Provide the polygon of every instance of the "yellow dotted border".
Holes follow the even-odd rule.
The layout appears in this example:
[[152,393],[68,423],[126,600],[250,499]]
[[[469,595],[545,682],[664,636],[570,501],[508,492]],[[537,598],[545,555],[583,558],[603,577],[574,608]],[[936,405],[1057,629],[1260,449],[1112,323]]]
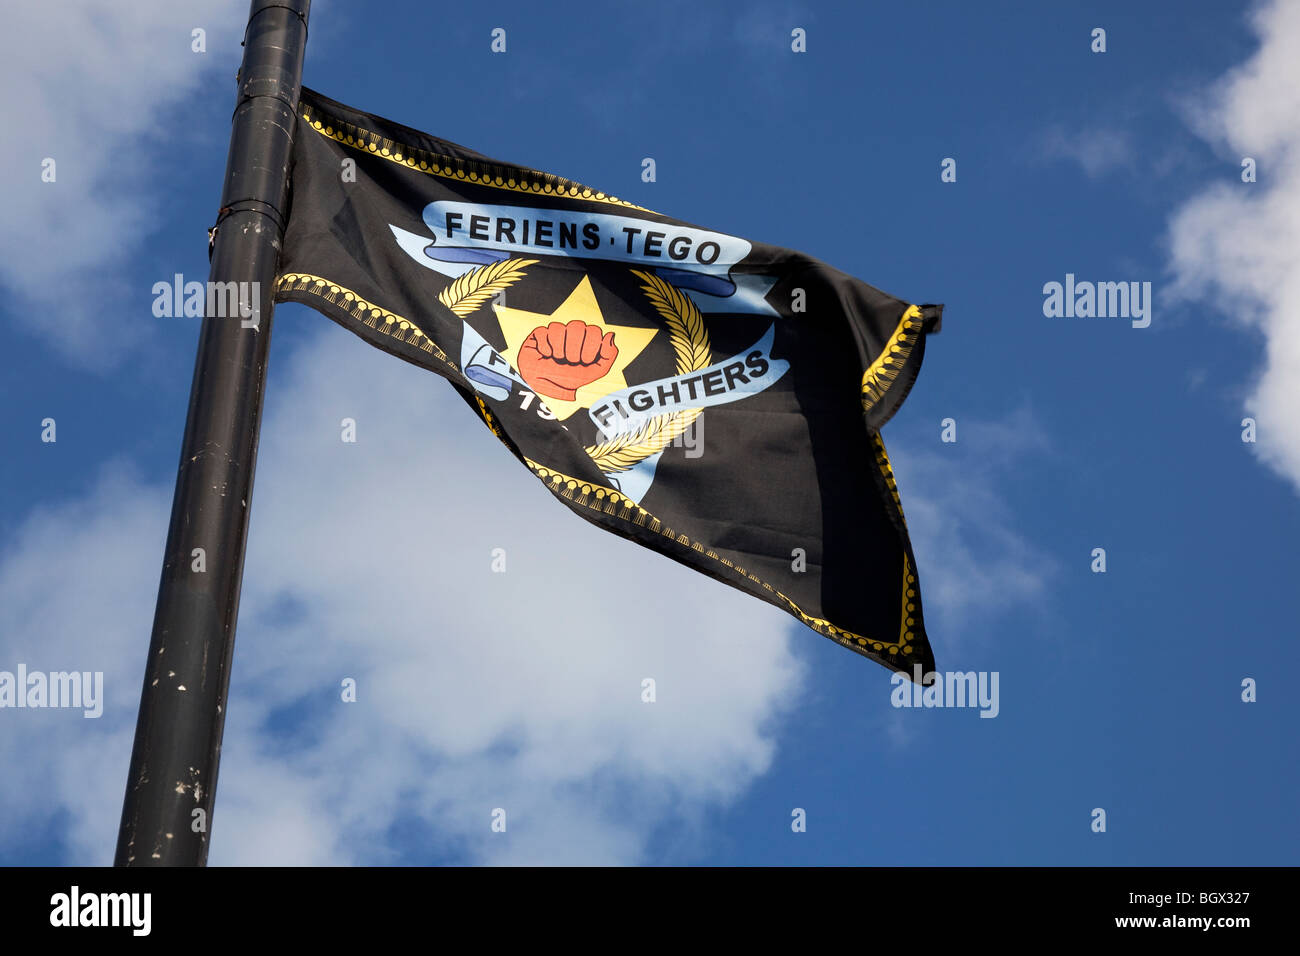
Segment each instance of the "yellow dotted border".
[[372,154],[408,168],[450,180],[466,181],[498,189],[529,194],[581,199],[649,212],[653,211],[558,176],[520,167],[507,166],[490,162],[457,158],[398,142],[344,121],[304,103],[301,107],[301,116],[319,134],[362,152]]
[[871,437],[877,464],[883,476],[887,487],[899,512],[899,516],[906,527],[906,520],[902,509],[900,497],[898,493],[896,479],[882,438],[878,432],[872,432]]
[[[903,555],[902,613],[898,641],[888,641],[866,637],[836,626],[824,619],[813,617],[802,610],[794,601],[752,573],[683,534],[678,533],[633,501],[614,489],[561,473],[525,457],[524,461],[554,493],[576,503],[647,528],[713,559],[772,593],[789,607],[806,625],[846,646],[862,648],[894,656],[911,654],[914,649],[914,618],[907,615],[915,610],[916,581],[906,550]],[[488,420],[488,427],[500,437],[494,422]]]
[[276,279],[275,291],[305,292],[319,297],[341,308],[355,319],[406,344],[415,345],[425,352],[433,355],[454,370],[458,370],[454,362],[412,321],[369,302],[353,291],[320,276],[301,273],[284,273]]
[[494,416],[488,408],[482,398],[476,395],[475,398],[479,408],[482,417],[485,423],[493,435],[504,441],[504,436],[498,427]]
[[[792,600],[752,573],[683,534],[676,532],[629,498],[612,488],[566,475],[525,457],[524,461],[554,493],[580,504],[649,529],[713,559],[772,593],[808,626],[844,645],[895,656],[913,653],[915,599],[916,579],[906,550],[903,555],[903,582],[899,637],[896,641],[874,639],[837,627],[827,620],[810,616]],[[446,353],[409,320],[368,302],[356,293],[323,277],[302,273],[285,273],[277,278],[275,291],[308,292],[343,309],[354,318],[407,344],[415,344],[458,372],[457,366],[447,358]],[[901,505],[883,441],[877,432],[872,434],[876,459],[901,514]],[[505,439],[486,403],[479,397],[477,401],[486,425],[498,439]]]
[[880,353],[863,374],[861,389],[863,409],[868,411],[882,400],[888,389],[904,366],[917,340],[921,334],[922,312],[918,306],[912,304],[904,312],[895,330]]

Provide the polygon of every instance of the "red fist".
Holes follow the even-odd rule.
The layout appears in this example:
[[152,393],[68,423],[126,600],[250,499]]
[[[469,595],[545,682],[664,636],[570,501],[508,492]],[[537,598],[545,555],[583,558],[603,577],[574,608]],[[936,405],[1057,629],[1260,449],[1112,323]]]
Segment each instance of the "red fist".
[[520,348],[518,360],[520,374],[538,393],[547,397],[571,401],[575,399],[577,389],[601,378],[609,371],[618,354],[613,330],[602,336],[602,328],[576,319],[566,324],[555,322],[535,328]]

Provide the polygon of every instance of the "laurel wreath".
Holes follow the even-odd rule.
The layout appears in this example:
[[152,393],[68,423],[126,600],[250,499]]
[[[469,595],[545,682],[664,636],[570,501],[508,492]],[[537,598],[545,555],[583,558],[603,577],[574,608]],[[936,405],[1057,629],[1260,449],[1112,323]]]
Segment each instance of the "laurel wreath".
[[[708,367],[711,361],[711,348],[707,330],[699,310],[691,299],[675,287],[653,274],[632,270],[633,274],[644,283],[642,289],[650,302],[665,320],[676,357],[677,374],[682,375]],[[585,447],[585,451],[604,474],[611,475],[629,470],[645,459],[661,451],[687,430],[703,410],[694,408],[657,416],[636,429],[607,441]],[[539,261],[530,259],[509,259],[479,267],[459,277],[438,294],[439,301],[462,319],[481,307],[485,302],[524,277],[524,268]]]
[[[671,343],[677,358],[677,374],[682,375],[705,368],[711,363],[711,349],[708,335],[701,314],[692,300],[675,287],[653,274],[632,270],[633,274],[643,281],[642,289],[668,326]],[[585,450],[604,474],[611,475],[627,471],[645,459],[661,451],[688,428],[703,411],[699,407],[654,417],[637,429],[596,445],[586,446]]]
[[530,259],[508,259],[478,267],[460,276],[438,294],[439,301],[462,319],[478,309],[486,302],[522,278],[524,268],[539,261]]

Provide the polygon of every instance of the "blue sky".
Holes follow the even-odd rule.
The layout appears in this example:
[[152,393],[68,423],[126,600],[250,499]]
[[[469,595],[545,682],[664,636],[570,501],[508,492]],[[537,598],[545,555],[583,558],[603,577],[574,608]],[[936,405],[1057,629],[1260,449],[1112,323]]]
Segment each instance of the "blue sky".
[[[915,389],[886,432],[915,546],[940,669],[999,673],[1000,711],[894,709],[888,671],[839,648],[775,610],[578,521],[507,456],[440,379],[375,351],[306,307],[279,306],[212,853],[212,863],[1296,864],[1295,625],[1300,476],[1300,143],[1295,10],[1232,4],[747,4],[635,4],[349,5],[320,0],[313,13],[304,82],[328,96],[500,158],[554,172],[698,225],[805,251],[900,297],[948,305]],[[132,9],[80,0],[57,15],[35,7],[15,13],[19,50],[3,70],[31,79],[31,96],[7,104],[4,156],[0,322],[5,464],[0,473],[0,668],[104,670],[105,716],[0,709],[0,863],[104,863],[111,860],[199,323],[151,315],[154,282],[207,277],[205,234],[219,197],[245,7],[238,3]],[[1043,285],[1077,279],[1153,283],[1152,321],[1044,317]],[[584,612],[532,613],[540,598],[577,587],[599,593]],[[337,441],[343,416],[359,421],[356,447]],[[508,550],[508,573],[488,572],[492,547]],[[358,703],[340,703],[339,680],[358,679]],[[644,676],[657,678],[659,701],[640,703]],[[493,808],[507,808],[507,833],[489,832]],[[1241,182],[1242,157],[1257,159],[1258,182]],[[492,28],[507,30],[507,52],[489,51]],[[57,182],[39,180],[45,156],[57,158]],[[206,29],[207,53],[190,51],[192,28]],[[1241,441],[1243,417],[1257,419],[1258,442]],[[807,30],[807,53],[790,51],[793,28]],[[57,443],[40,441],[42,419],[56,419]],[[641,182],[642,158],[656,159],[657,182]],[[807,810],[807,832],[791,832],[792,809]],[[956,159],[957,182],[940,182],[944,158]],[[1091,52],[1093,28],[1106,29],[1106,53]],[[1257,702],[1241,701],[1243,679],[1258,681]],[[944,418],[956,420],[957,442],[939,440]]]

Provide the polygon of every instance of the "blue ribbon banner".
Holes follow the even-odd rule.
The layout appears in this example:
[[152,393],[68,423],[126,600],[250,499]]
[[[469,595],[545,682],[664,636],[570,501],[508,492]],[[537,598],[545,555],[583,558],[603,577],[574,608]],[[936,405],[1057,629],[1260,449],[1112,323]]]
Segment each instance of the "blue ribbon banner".
[[766,389],[782,377],[789,367],[787,360],[772,358],[771,353],[775,326],[769,326],[768,330],[752,347],[729,358],[700,370],[636,385],[608,394],[590,407],[587,414],[607,440],[641,427],[651,418],[685,409],[710,407],[743,399]]
[[731,275],[729,270],[744,259],[753,248],[747,240],[707,230],[665,224],[629,216],[567,210],[439,201],[426,205],[422,218],[432,234],[432,239],[389,225],[399,246],[418,264],[454,278],[486,263],[499,261],[512,255],[543,254],[624,262],[655,271],[663,278],[686,291],[702,311],[779,315],[764,298],[776,281],[775,277],[749,274]]

